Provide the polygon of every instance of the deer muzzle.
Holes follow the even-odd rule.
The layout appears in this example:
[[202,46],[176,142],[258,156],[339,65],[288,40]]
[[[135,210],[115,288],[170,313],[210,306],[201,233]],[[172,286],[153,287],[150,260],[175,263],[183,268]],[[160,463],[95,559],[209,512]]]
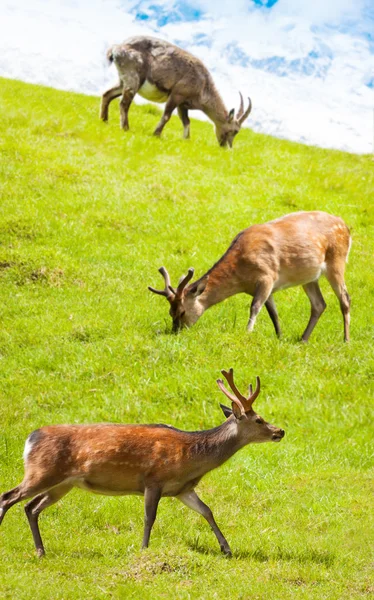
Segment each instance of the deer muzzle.
[[279,429],[279,430],[274,433],[273,433],[272,437],[272,441],[276,442],[280,442],[283,437],[285,436],[285,432],[283,429]]
[[177,319],[173,319],[172,332],[174,333],[178,333],[183,327],[183,325],[180,319],[178,317]]

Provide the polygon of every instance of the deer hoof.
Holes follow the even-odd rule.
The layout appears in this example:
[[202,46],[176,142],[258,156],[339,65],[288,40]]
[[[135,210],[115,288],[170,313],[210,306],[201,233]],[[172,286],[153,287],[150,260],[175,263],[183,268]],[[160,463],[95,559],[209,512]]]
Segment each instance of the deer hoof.
[[227,558],[232,558],[232,554],[231,549],[227,546],[228,547],[221,546],[221,550]]

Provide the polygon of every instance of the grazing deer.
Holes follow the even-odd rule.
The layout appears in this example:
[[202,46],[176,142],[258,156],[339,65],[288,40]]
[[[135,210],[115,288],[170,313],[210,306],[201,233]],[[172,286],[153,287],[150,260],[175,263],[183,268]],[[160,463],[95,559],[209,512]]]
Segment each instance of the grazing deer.
[[228,372],[222,371],[233,392],[227,391],[221,379],[217,380],[220,389],[232,401],[232,409],[221,405],[227,420],[219,426],[205,431],[182,431],[167,425],[129,425],[111,424],[46,426],[31,433],[26,441],[24,453],[25,473],[23,482],[13,489],[0,495],[0,524],[8,509],[17,503],[28,498],[33,498],[25,507],[38,556],[44,556],[44,549],[38,525],[38,517],[43,510],[56,502],[75,487],[98,494],[111,495],[145,495],[145,521],[142,548],[148,547],[151,530],[154,523],[160,497],[176,497],[183,503],[200,514],[207,520],[216,536],[223,553],[231,556],[230,547],[216,523],[209,507],[200,500],[194,489],[204,475],[222,464],[246,444],[281,440],[285,434],[283,430],[267,423],[253,411],[252,406],[260,391],[260,381],[258,377],[255,393],[250,385],[248,397],[243,396],[234,385],[233,368]]
[[240,108],[235,118],[235,109],[228,112],[209,72],[200,60],[186,51],[165,41],[145,36],[138,36],[127,39],[123,44],[115,45],[108,50],[107,56],[110,62],[114,62],[119,74],[119,83],[104,93],[102,97],[100,116],[103,121],[107,121],[109,104],[114,98],[122,96],[120,103],[120,125],[125,131],[129,129],[128,113],[132,100],[137,93],[147,100],[166,104],[163,115],[154,132],[155,136],[160,136],[165,125],[169,120],[176,107],[184,128],[184,138],[190,138],[190,122],[187,110],[201,110],[213,121],[220,146],[232,146],[233,140],[251,111],[251,100],[245,112],[243,98],[240,92]]
[[273,323],[277,336],[281,334],[273,293],[284,288],[302,285],[311,303],[311,316],[301,339],[306,343],[326,306],[318,282],[322,273],[326,276],[339,300],[344,320],[344,340],[349,342],[350,300],[344,280],[345,264],[347,260],[351,242],[349,229],[341,218],[319,211],[292,213],[264,224],[253,225],[237,235],[224,255],[198,280],[188,285],[194,274],[194,269],[190,268],[187,275],[181,279],[176,289],[171,286],[169,274],[163,266],[159,270],[165,281],[165,290],[148,289],[154,293],[164,296],[170,303],[170,312],[175,332],[185,326],[191,327],[207,309],[233,295],[243,293],[253,296],[247,330],[252,331],[258,314],[264,304]]

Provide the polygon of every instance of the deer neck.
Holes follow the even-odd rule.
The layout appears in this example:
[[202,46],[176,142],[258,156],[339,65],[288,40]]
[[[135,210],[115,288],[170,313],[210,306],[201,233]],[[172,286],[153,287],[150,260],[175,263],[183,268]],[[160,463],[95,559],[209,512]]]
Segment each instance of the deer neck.
[[238,277],[237,261],[240,254],[240,241],[241,233],[234,240],[228,250],[214,266],[202,277],[200,281],[207,279],[207,284],[203,293],[196,299],[199,305],[200,315],[207,309],[231,296],[244,291],[242,282]]
[[202,105],[202,109],[203,111],[215,125],[221,125],[227,121],[228,112],[222,99],[213,82],[209,87],[209,93],[206,94],[206,98]]
[[221,302],[229,297],[239,292],[238,288],[234,281],[211,279],[211,276],[209,275],[208,283],[204,292],[199,298],[199,302],[202,307],[204,311],[216,304]]
[[194,453],[200,458],[206,457],[207,463],[207,471],[215,468],[221,465],[237,452],[241,448],[249,442],[241,436],[237,421],[232,415],[221,425],[213,429],[202,432],[199,432],[198,439],[194,446]]

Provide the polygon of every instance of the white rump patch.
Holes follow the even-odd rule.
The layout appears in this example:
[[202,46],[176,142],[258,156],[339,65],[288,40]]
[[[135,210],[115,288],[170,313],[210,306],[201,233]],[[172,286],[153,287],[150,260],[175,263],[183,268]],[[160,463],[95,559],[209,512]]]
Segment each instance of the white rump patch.
[[144,98],[150,101],[161,103],[165,102],[168,98],[169,94],[158,89],[156,85],[151,84],[147,79],[138,91],[138,95],[139,94]]
[[29,438],[27,438],[24,449],[23,456],[24,461],[26,462],[29,454],[32,449],[33,445],[29,440]]

